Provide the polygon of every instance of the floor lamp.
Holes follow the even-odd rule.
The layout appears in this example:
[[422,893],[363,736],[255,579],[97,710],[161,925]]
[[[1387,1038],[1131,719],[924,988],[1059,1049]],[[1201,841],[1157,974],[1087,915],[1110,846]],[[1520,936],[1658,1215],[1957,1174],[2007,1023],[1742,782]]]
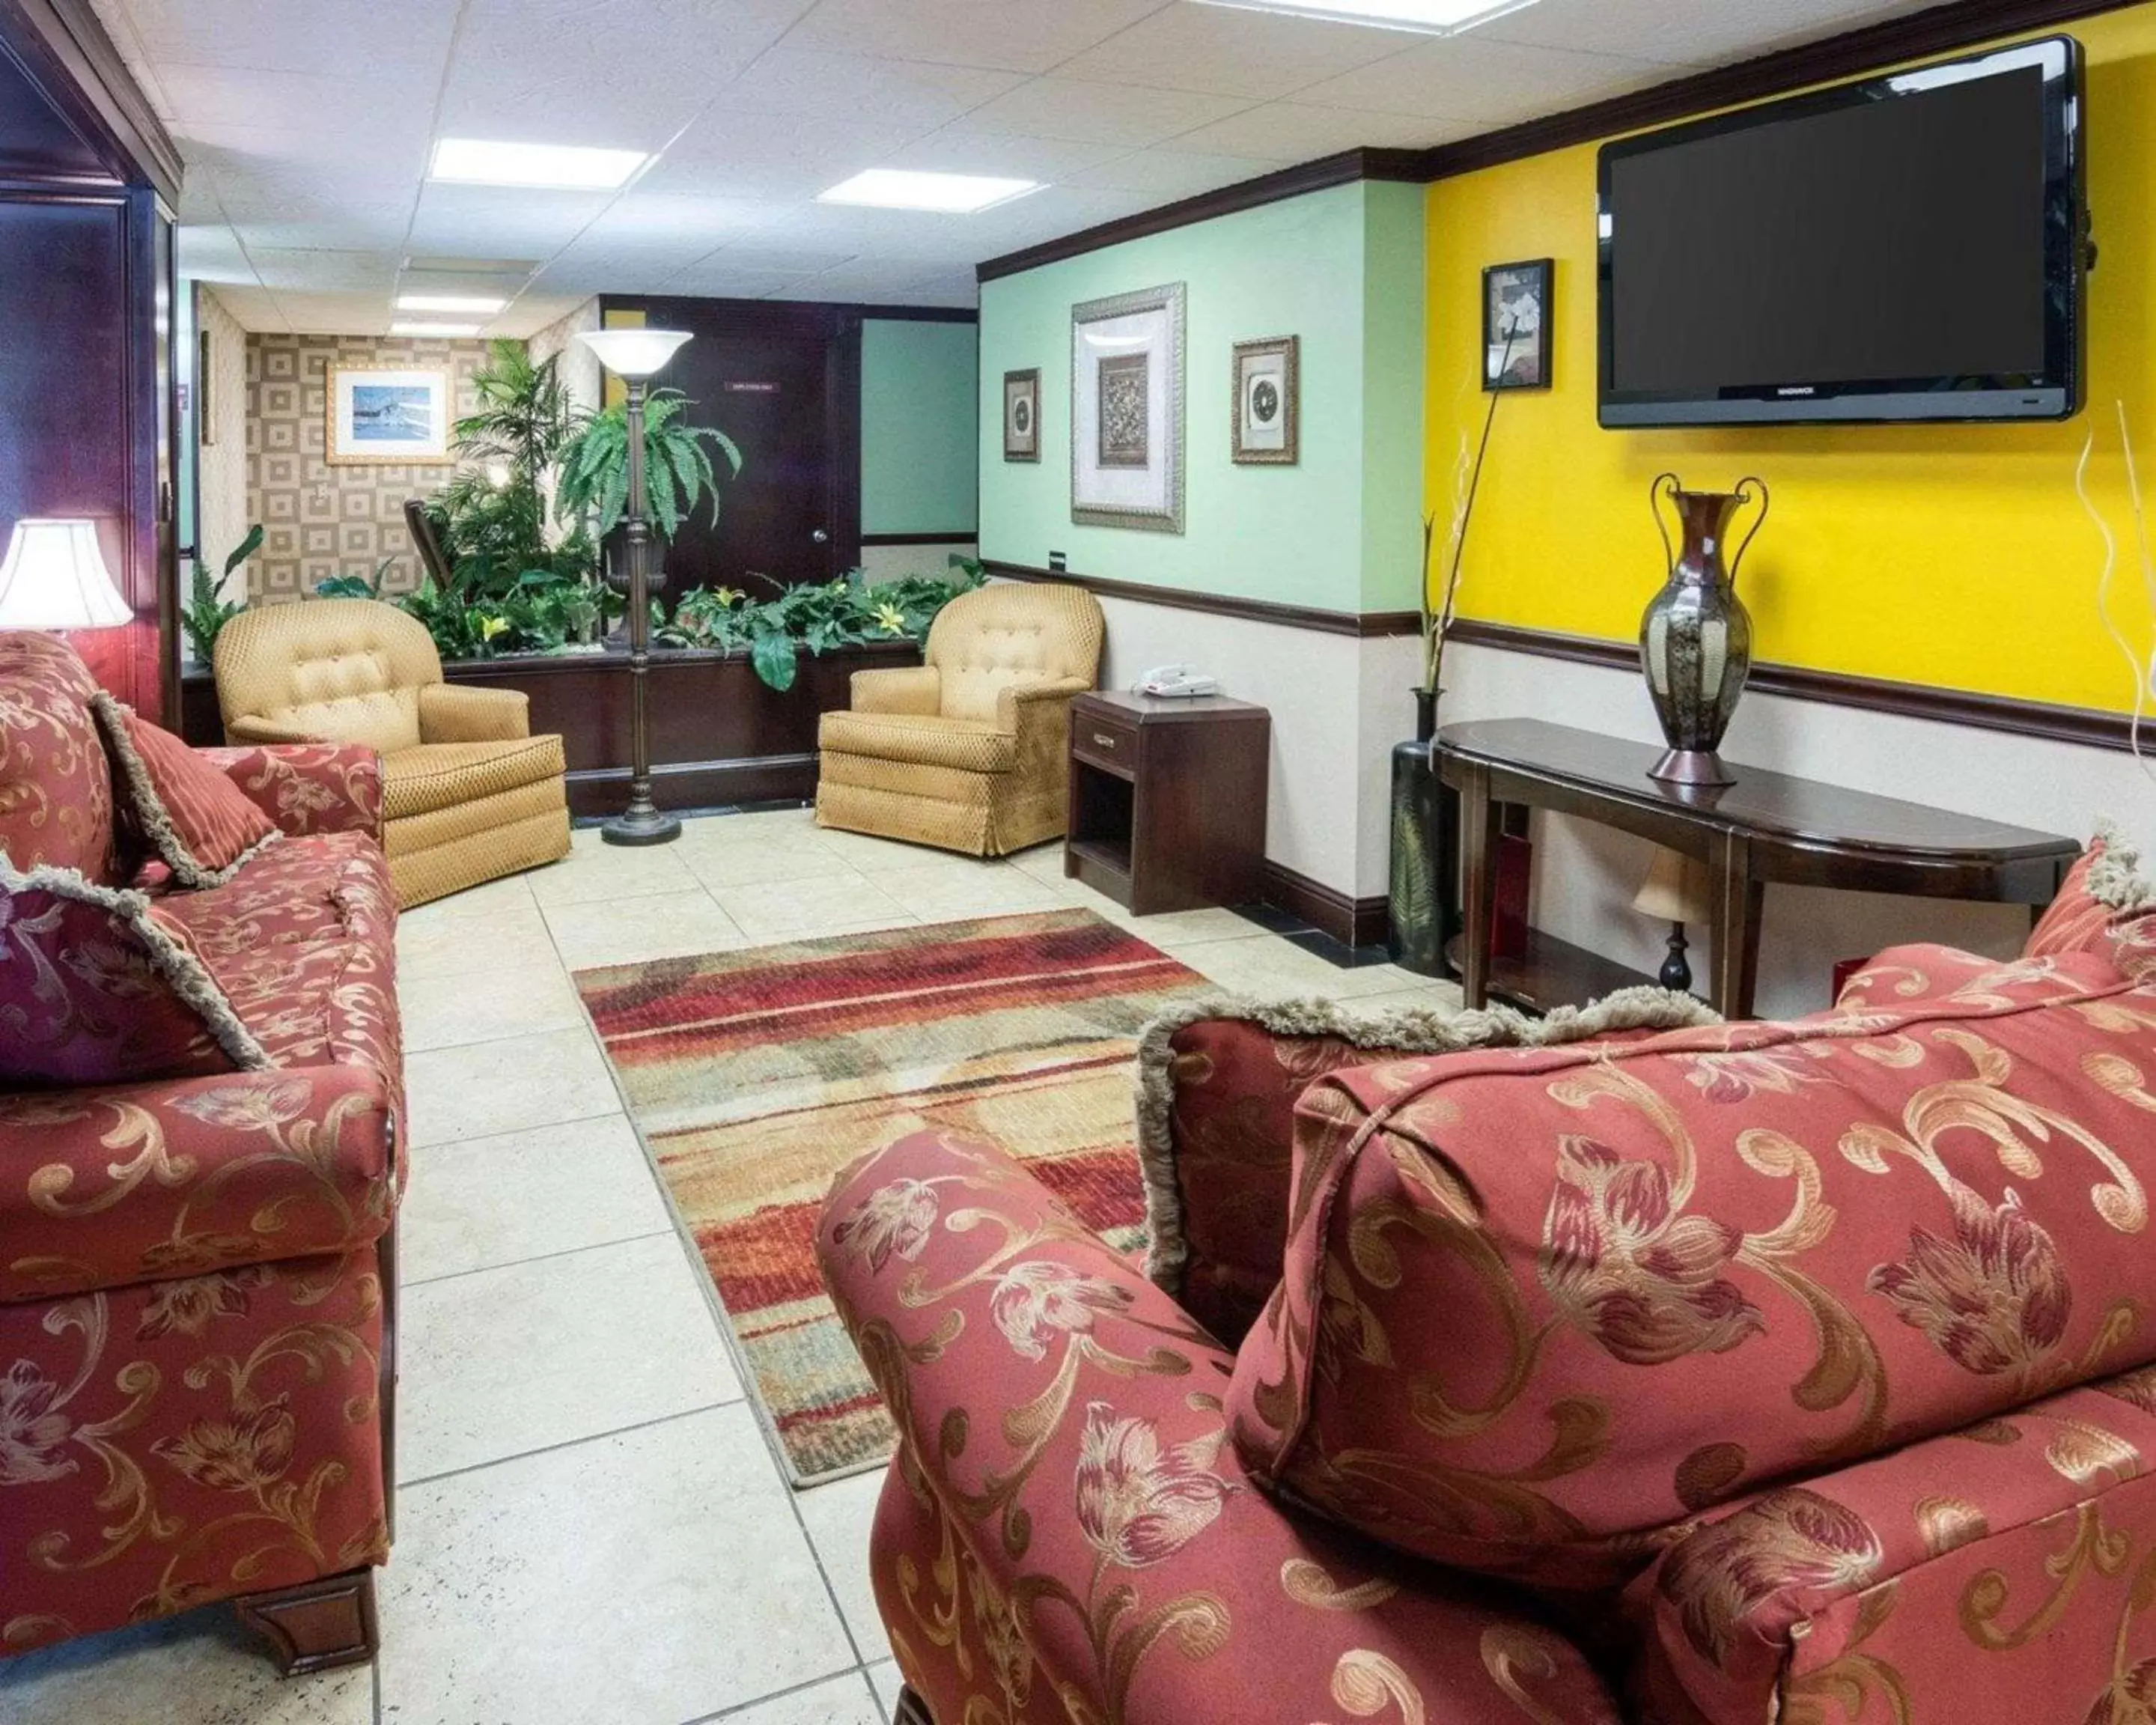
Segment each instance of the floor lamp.
[[580,333],[578,337],[626,386],[628,489],[625,523],[628,573],[627,621],[632,698],[632,774],[629,803],[624,812],[604,823],[601,836],[608,844],[639,846],[669,843],[681,832],[679,819],[658,809],[652,799],[647,700],[650,623],[647,559],[650,536],[645,470],[644,403],[649,381],[691,336],[688,332],[647,329],[621,329]]

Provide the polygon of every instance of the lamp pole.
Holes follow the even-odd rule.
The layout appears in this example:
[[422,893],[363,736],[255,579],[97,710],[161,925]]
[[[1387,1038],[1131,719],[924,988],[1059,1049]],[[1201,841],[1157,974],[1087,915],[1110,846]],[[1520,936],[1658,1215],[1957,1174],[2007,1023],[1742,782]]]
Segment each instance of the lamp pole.
[[578,336],[626,383],[627,495],[624,524],[628,569],[627,626],[631,691],[631,778],[628,806],[601,827],[603,841],[616,845],[642,846],[668,843],[680,835],[680,819],[658,809],[653,800],[648,709],[650,626],[648,563],[651,533],[648,509],[644,421],[648,381],[690,336],[685,332],[639,329],[584,332]]

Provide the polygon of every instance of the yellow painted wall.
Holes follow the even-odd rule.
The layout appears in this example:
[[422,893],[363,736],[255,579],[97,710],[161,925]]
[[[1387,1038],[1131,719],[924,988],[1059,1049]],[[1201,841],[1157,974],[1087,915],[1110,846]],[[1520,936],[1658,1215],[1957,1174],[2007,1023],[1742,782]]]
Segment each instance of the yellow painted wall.
[[2090,283],[2087,408],[2067,423],[1992,427],[1897,426],[1603,431],[1595,425],[1595,146],[1571,149],[1435,183],[1429,189],[1426,503],[1442,525],[1451,517],[1462,449],[1479,434],[1486,399],[1478,387],[1480,271],[1486,264],[1551,255],[1556,261],[1553,389],[1502,398],[1469,539],[1460,611],[1476,619],[1630,641],[1666,566],[1646,500],[1652,477],[1671,469],[1695,487],[1725,487],[1746,473],[1763,475],[1774,489],[1774,512],[1740,576],[1763,660],[2082,706],[2131,708],[2134,677],[2097,616],[2102,542],[2073,495],[2075,461],[2092,430],[2092,491],[2122,537],[2113,608],[2137,646],[2148,647],[2153,623],[2135,556],[2115,403],[2123,401],[2156,522],[2156,4],[2142,5],[2073,25],[2088,54],[2089,193],[2102,260]]

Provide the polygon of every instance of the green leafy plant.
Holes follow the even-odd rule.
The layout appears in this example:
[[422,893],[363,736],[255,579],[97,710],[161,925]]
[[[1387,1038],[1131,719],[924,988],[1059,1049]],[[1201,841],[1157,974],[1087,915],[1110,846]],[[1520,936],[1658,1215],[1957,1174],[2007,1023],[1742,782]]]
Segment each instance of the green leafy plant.
[[[680,418],[690,402],[676,389],[653,391],[644,406],[646,485],[649,506],[660,536],[670,542],[708,498],[710,521],[718,520],[720,495],[713,451],[727,463],[729,478],[738,476],[743,463],[741,451],[732,440],[713,428],[688,425]],[[588,527],[602,542],[621,523],[627,506],[629,438],[625,403],[583,419],[562,452],[555,504],[559,519]]]
[[219,596],[225,582],[259,549],[264,536],[264,525],[254,523],[239,545],[225,558],[219,578],[210,578],[206,563],[199,557],[195,562],[189,598],[182,611],[183,620],[201,660],[206,664],[213,659],[215,641],[225,624],[245,608],[245,600],[225,601]]

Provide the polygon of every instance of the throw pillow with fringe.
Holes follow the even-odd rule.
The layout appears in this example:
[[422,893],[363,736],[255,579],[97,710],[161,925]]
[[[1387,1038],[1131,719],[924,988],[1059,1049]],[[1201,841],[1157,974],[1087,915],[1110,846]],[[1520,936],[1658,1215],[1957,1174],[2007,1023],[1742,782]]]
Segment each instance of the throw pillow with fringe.
[[228,777],[178,737],[149,722],[105,692],[90,700],[124,789],[121,800],[133,828],[182,886],[198,890],[224,885],[252,857],[282,835],[276,825]]

